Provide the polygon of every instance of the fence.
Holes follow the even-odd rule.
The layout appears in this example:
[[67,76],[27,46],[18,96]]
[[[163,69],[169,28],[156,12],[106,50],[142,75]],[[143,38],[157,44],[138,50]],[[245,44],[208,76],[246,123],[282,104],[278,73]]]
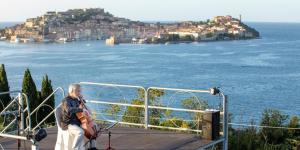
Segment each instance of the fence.
[[[115,112],[115,118],[107,118],[97,119],[102,121],[115,122],[122,124],[143,127],[146,129],[153,128],[173,130],[180,131],[185,131],[199,133],[203,131],[199,128],[192,128],[179,126],[175,124],[174,126],[168,126],[157,124],[152,120],[159,119],[163,119],[159,117],[157,118],[152,114],[153,110],[166,112],[169,111],[178,112],[178,114],[182,114],[183,112],[190,113],[197,113],[202,114],[207,111],[200,109],[183,108],[175,107],[171,107],[159,104],[153,103],[154,97],[152,96],[156,94],[160,95],[162,91],[165,92],[175,92],[167,97],[163,97],[163,99],[167,99],[167,103],[169,104],[171,100],[179,94],[186,93],[192,94],[197,93],[216,95],[211,89],[207,90],[201,90],[179,89],[171,88],[153,87],[145,88],[141,86],[127,85],[113,84],[101,83],[83,82],[78,83],[83,86],[83,90],[85,90],[84,86],[92,86],[94,87],[86,92],[92,92],[94,91],[99,92],[97,88],[102,87],[113,88],[118,92],[111,92],[114,90],[108,90],[112,99],[108,99],[104,100],[103,99],[99,100],[99,97],[104,97],[96,93],[96,97],[92,98],[89,98],[89,94],[83,94],[89,99],[86,99],[87,103],[91,106],[95,108],[97,106],[108,106],[112,108],[117,108],[118,111]],[[17,103],[19,106],[19,111],[21,114],[21,123],[20,127],[21,131],[30,132],[34,131],[44,122],[56,111],[52,110],[42,121],[38,123],[35,127],[31,128],[31,116],[37,112],[41,107],[45,106],[45,103],[56,93],[61,92],[62,96],[65,96],[63,88],[59,87],[52,93],[36,108],[30,112],[29,106],[29,102],[26,94],[16,91],[10,92],[0,93],[0,95],[10,93],[19,93],[17,97],[13,99],[10,103],[0,114],[4,114],[8,108],[14,103]],[[217,140],[211,142],[202,148],[208,148],[217,144],[223,143],[223,149],[227,150],[228,146],[228,114],[227,97],[220,91],[220,95],[222,99],[222,105],[220,108],[221,113],[223,117],[222,123],[223,130],[221,133],[222,136]],[[139,117],[136,122],[132,122],[122,119],[125,115],[124,115],[127,108],[133,108],[138,109],[142,112],[141,116],[126,116],[129,117]],[[12,125],[16,123],[17,119],[15,118],[0,134],[0,136],[22,140],[31,140],[35,146],[35,141],[25,136],[15,135],[4,133],[7,128]],[[139,91],[139,97],[135,97],[127,98],[123,95],[126,95],[130,92],[123,92],[124,89],[128,89],[134,91],[134,92]],[[128,99],[137,99],[141,102],[137,104],[130,103],[133,101],[128,101]],[[118,103],[111,100],[117,97],[112,95],[117,95],[121,96]],[[104,116],[106,114],[101,112],[93,112],[96,114]],[[26,102],[26,108],[22,109],[24,105],[23,96]],[[173,120],[168,118],[162,118],[167,120]],[[25,121],[27,125],[26,129],[24,129],[25,125]],[[25,112],[27,112],[27,116],[25,119]],[[121,106],[124,109],[120,109]],[[100,110],[96,108],[95,110]]]
[[[6,126],[4,128],[0,133],[1,138],[2,137],[13,138],[21,140],[28,140],[28,137],[22,135],[21,136],[19,131],[24,132],[25,124],[25,122],[27,126],[30,131],[31,131],[31,119],[29,118],[25,120],[25,112],[27,112],[28,117],[30,113],[29,103],[28,98],[26,94],[21,92],[22,91],[11,91],[7,92],[4,92],[0,93],[0,95],[2,95],[16,93],[19,95],[17,96],[11,100],[9,104],[1,111],[0,115],[13,115],[15,118]],[[14,135],[15,132],[9,132],[7,133],[6,131],[15,124],[19,124],[19,120],[20,122],[20,126],[16,126],[20,129],[17,129],[17,135]],[[19,107],[15,108],[18,109],[13,111],[9,109],[15,104]],[[24,110],[24,100],[26,103],[26,107]],[[20,120],[18,118],[20,115]]]
[[[98,111],[93,113],[97,115],[109,115],[109,113],[98,112],[101,108],[94,108],[99,105],[103,106],[105,105],[112,108],[118,108],[118,111],[115,111],[115,119],[110,119],[103,117],[98,120],[112,122],[117,122],[120,124],[144,127],[145,129],[152,128],[165,129],[181,131],[186,131],[200,133],[203,131],[200,129],[194,129],[181,127],[176,125],[171,127],[169,126],[164,126],[159,124],[151,123],[150,119],[154,119],[149,112],[152,110],[165,111],[183,112],[196,113],[203,113],[207,112],[205,110],[170,107],[152,103],[150,102],[152,98],[151,96],[151,92],[164,91],[172,91],[176,94],[181,93],[196,93],[213,94],[211,89],[207,90],[201,90],[179,89],[171,88],[153,87],[145,88],[141,86],[126,85],[114,84],[98,83],[86,82],[80,82],[79,84],[83,85],[83,91],[87,90],[84,87],[93,86],[93,88],[87,91],[91,92],[91,90],[102,90],[95,87],[104,87],[115,88],[119,93],[126,94],[129,92],[121,93],[122,89],[126,89],[138,90],[140,95],[139,99],[142,100],[140,104],[132,104],[123,96],[122,101],[117,102],[113,102],[112,99],[100,100],[99,98],[101,94],[96,94],[96,98],[90,98],[86,99],[87,103],[92,107]],[[223,127],[220,139],[212,142],[203,148],[207,148],[219,143],[223,142],[223,148],[227,150],[228,144],[228,122],[227,97],[221,92],[219,93],[222,98],[222,107],[221,113],[223,117],[222,123]],[[142,116],[126,116],[124,112],[128,107],[138,109],[139,111],[143,110]],[[131,122],[121,119],[125,116],[126,117],[139,117],[143,119],[135,122]],[[123,107],[123,112],[120,113],[120,107]],[[174,94],[169,97],[169,99],[175,96]],[[86,96],[90,93],[88,93],[84,95]]]
[[[35,113],[42,107],[46,105],[45,103],[56,93],[60,91],[61,91],[63,98],[64,96],[64,92],[63,88],[59,87],[51,93],[42,103],[31,112],[28,98],[26,94],[19,91],[2,92],[0,95],[10,94],[12,93],[16,93],[19,95],[14,98],[11,101],[1,112],[0,115],[9,115],[13,114],[15,117],[8,125],[4,127],[4,128],[0,133],[0,137],[18,139],[18,140],[31,141],[32,143],[32,149],[34,150],[39,149],[38,145],[38,141],[37,143],[34,138],[35,130],[45,121],[52,115],[54,114],[54,108],[52,108],[53,110],[41,121],[33,128],[32,127],[32,123],[31,116]],[[17,127],[16,131],[7,132],[5,131],[14,125],[18,126]],[[17,104],[18,108],[13,108],[13,104]],[[26,107],[24,110],[24,100],[26,103]],[[9,109],[19,109],[13,111]],[[17,135],[14,135],[15,132],[17,132]],[[26,124],[26,129],[25,126],[25,122]],[[27,112],[26,116],[25,112]],[[1,142],[0,145],[2,147]]]

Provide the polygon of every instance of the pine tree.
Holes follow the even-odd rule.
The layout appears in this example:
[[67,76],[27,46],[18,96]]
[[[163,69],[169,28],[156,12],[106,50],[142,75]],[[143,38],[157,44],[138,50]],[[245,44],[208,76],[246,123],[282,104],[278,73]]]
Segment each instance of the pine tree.
[[[32,111],[38,106],[38,102],[37,91],[36,86],[33,80],[29,69],[27,68],[25,71],[23,81],[22,88],[22,92],[26,94],[27,94],[29,102],[30,111]],[[35,116],[37,115],[33,114],[31,117],[32,126],[35,126],[37,124]]]
[[[43,77],[42,84],[42,86],[39,100],[40,102],[38,103],[42,103],[49,95],[53,93],[53,89],[52,85],[51,80],[48,79],[48,75],[45,75],[45,77]],[[51,98],[47,100],[45,104],[48,106],[42,107],[42,111],[40,116],[41,118],[41,120],[47,116],[52,110],[53,107],[54,110],[55,106],[55,99],[54,95],[50,97]],[[46,123],[55,123],[55,117],[53,113],[46,121]],[[51,106],[52,108],[50,108]]]
[[[1,64],[0,71],[0,94],[1,92],[5,92],[9,91],[9,86],[7,78],[5,69],[4,64]],[[7,106],[11,99],[10,94],[6,94],[4,95],[0,95],[0,110],[1,112],[4,108],[5,107]]]

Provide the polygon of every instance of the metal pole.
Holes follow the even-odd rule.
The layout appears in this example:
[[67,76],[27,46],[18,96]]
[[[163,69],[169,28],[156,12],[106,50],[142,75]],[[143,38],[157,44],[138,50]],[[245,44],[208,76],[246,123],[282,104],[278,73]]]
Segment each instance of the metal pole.
[[228,150],[228,103],[227,99],[228,99],[227,95],[224,95],[222,92],[223,100],[223,104],[224,108],[223,109],[224,113],[223,124],[223,132],[224,134],[223,133],[224,138],[223,145],[223,150]]
[[[30,116],[30,110],[29,101],[27,95],[24,93],[21,94],[24,96],[26,104],[26,110],[25,108],[24,112],[27,111],[27,115]],[[27,130],[28,128],[30,132],[31,130],[31,117],[26,117],[26,120],[25,121],[27,126],[26,129]],[[28,124],[27,123],[27,119],[28,121],[29,119]]]
[[1,138],[2,137],[9,138],[11,138],[23,140],[27,140],[27,137],[14,135],[8,134],[4,134],[0,133]]
[[31,148],[31,150],[39,150],[40,148],[39,149],[39,144],[37,142],[33,142]]
[[20,119],[20,129],[22,135],[25,127],[24,109],[23,111],[24,106],[24,102],[22,96],[22,94],[20,93],[18,94],[19,100],[19,102],[20,106],[19,104]]
[[149,116],[148,103],[149,103],[148,100],[148,90],[145,90],[145,97],[144,95],[145,99],[145,105],[144,103],[145,107],[145,118],[144,116],[145,120],[145,129],[148,129],[149,120]]

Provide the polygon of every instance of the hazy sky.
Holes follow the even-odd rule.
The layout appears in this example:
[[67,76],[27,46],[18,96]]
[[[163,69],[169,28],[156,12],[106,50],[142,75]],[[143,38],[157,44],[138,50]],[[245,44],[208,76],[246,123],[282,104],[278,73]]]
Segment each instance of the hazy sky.
[[26,18],[38,16],[43,14],[47,11],[52,10],[62,11],[73,8],[83,8],[100,7],[119,17],[123,17],[135,20],[148,21],[164,21],[205,20],[218,15],[230,15],[237,17],[241,13],[244,21],[283,22],[300,22],[300,0],[0,0],[0,22],[9,21],[25,21]]

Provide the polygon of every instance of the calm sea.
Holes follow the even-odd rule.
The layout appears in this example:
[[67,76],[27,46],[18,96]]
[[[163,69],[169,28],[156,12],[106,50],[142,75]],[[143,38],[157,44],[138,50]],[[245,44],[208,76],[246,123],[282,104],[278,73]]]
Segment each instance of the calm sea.
[[48,74],[55,87],[60,86],[66,88],[70,82],[88,81],[112,83],[167,87],[180,88],[203,89],[216,86],[222,88],[229,97],[229,111],[234,114],[235,118],[243,117],[248,119],[256,119],[260,117],[263,110],[267,108],[272,108],[277,109],[288,115],[300,115],[300,24],[278,23],[249,23],[250,26],[254,27],[261,32],[262,39],[250,40],[236,41],[165,45],[140,45],[122,44],[114,46],[106,46],[103,41],[89,41],[60,44],[14,44],[6,42],[0,42],[0,63],[4,63],[6,67],[10,86],[12,90],[21,88],[23,74],[25,69],[29,67],[39,89],[43,75]]

